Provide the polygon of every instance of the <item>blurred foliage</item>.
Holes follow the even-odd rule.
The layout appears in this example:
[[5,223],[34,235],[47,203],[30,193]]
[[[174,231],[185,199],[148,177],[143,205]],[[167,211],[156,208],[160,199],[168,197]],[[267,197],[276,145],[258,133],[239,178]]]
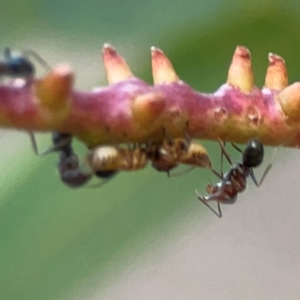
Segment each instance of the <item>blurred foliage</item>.
[[[20,155],[27,162],[27,166],[38,159],[40,166],[23,171],[24,164],[9,171],[13,174],[9,183],[12,187],[0,195],[0,299],[62,299],[79,291],[103,285],[110,277],[114,277],[126,264],[126,258],[156,246],[147,245],[147,237],[155,235],[162,243],[175,223],[189,216],[190,211],[198,211],[200,219],[207,210],[197,202],[193,189],[203,191],[208,177],[213,177],[204,170],[197,170],[183,176],[168,179],[165,174],[158,174],[150,168],[139,172],[119,175],[109,183],[98,189],[84,188],[72,191],[60,183],[55,173],[56,159],[55,154],[41,159],[32,156],[28,146]],[[300,43],[298,36],[300,3],[296,1],[278,1],[250,2],[245,0],[233,1],[177,1],[165,0],[143,1],[132,0],[124,1],[70,1],[46,0],[14,1],[2,0],[0,12],[0,32],[2,39],[2,47],[9,46],[17,49],[32,48],[43,53],[59,52],[55,57],[74,61],[78,75],[78,84],[87,88],[91,86],[90,82],[97,82],[97,70],[100,66],[100,61],[95,61],[102,43],[112,42],[121,54],[125,56],[138,76],[151,83],[150,56],[149,48],[153,45],[163,49],[174,65],[180,77],[196,89],[210,93],[225,82],[229,64],[236,45],[246,45],[251,51],[257,85],[262,86],[267,65],[267,55],[270,51],[283,56],[286,60],[291,81],[297,81],[297,66]],[[205,142],[213,160],[218,162],[219,152],[216,144]],[[88,82],[82,84],[80,74],[92,66],[96,67],[88,77]],[[9,152],[3,159],[3,169],[10,168],[9,162],[14,159]],[[17,139],[10,146],[20,147]]]

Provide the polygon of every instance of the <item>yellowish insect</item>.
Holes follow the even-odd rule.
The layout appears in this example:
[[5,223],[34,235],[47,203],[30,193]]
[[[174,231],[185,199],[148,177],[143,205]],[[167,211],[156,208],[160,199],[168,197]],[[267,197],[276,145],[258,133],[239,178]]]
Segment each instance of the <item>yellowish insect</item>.
[[87,156],[87,162],[90,167],[94,173],[98,172],[107,171],[129,171],[141,169],[146,167],[148,160],[147,154],[144,148],[140,147],[134,148],[121,148],[113,146],[100,146],[90,151],[90,152]]

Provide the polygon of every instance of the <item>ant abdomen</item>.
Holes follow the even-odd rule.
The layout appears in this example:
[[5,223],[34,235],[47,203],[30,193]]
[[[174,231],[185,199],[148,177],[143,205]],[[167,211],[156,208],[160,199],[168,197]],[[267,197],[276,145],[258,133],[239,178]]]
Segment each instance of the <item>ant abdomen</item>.
[[259,166],[262,163],[264,155],[264,148],[261,142],[257,139],[254,138],[247,142],[244,152],[243,150],[243,164],[246,166],[250,168]]
[[58,164],[58,168],[61,180],[67,185],[70,187],[75,188],[80,187],[91,179],[92,174],[84,172],[81,168],[80,170],[78,156],[73,153],[67,154],[63,152],[61,152]]

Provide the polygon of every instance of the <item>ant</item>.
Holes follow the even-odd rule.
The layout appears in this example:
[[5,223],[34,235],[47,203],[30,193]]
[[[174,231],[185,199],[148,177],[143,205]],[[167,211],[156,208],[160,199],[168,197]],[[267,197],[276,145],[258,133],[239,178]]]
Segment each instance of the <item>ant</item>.
[[[55,131],[52,134],[52,138],[53,146],[44,152],[39,154],[37,147],[36,141],[34,135],[30,132],[30,136],[33,148],[36,155],[43,156],[54,152],[58,152],[60,153],[58,165],[58,168],[61,180],[70,187],[74,188],[82,186],[90,180],[92,175],[90,171],[80,167],[79,162],[78,156],[74,152],[72,145],[72,135],[67,133],[62,133]],[[94,172],[95,176],[96,176],[102,179],[107,180],[116,175],[117,171],[113,170],[99,170]]]
[[74,152],[72,145],[72,135],[68,133],[62,133],[55,131],[52,134],[52,138],[53,146],[44,152],[39,154],[37,147],[36,141],[33,134],[30,134],[30,136],[33,148],[36,155],[43,156],[55,152],[59,152],[58,168],[61,180],[70,187],[75,188],[81,186],[91,179],[91,173],[88,172],[81,168],[80,168],[78,156]]
[[[10,48],[6,47],[4,50],[4,61],[0,61],[0,77],[20,78],[24,79],[26,83],[33,79],[35,75],[35,67],[27,57],[31,56],[35,58],[46,70],[50,70],[51,68],[44,59],[40,58],[42,57],[33,50],[27,50],[23,52],[23,55],[12,56]],[[35,140],[34,139],[33,132],[29,131],[31,141]],[[37,143],[32,143],[35,144]]]
[[[263,174],[259,182],[257,180],[252,169],[257,167],[262,163],[264,155],[264,148],[261,142],[257,139],[254,138],[249,140],[243,152],[236,144],[231,145],[242,154],[242,162],[238,163],[234,165],[225,149],[223,142],[219,140],[219,144],[221,149],[221,155],[225,157],[231,166],[230,170],[224,174],[221,168],[221,174],[212,169],[213,173],[219,177],[221,181],[214,185],[211,184],[207,185],[206,190],[209,195],[203,196],[196,191],[199,200],[209,208],[214,214],[220,218],[222,218],[222,212],[220,207],[220,203],[225,204],[232,204],[236,202],[238,194],[242,192],[246,189],[247,182],[247,178],[249,175],[258,188],[263,182],[272,165],[269,164]],[[217,201],[218,205],[218,213],[206,202]]]
[[35,67],[27,57],[31,56],[35,58],[46,70],[50,70],[51,68],[35,51],[29,50],[24,51],[22,55],[12,56],[10,48],[4,48],[4,61],[0,61],[0,77],[5,77],[3,76],[14,78],[22,78],[26,80],[29,80],[33,78],[35,74]]

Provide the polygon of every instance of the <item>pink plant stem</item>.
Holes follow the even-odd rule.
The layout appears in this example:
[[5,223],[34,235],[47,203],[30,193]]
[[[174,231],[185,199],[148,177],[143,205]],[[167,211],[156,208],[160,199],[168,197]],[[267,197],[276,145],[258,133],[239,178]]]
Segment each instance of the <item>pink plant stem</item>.
[[152,62],[154,86],[149,85],[141,80],[134,77],[123,58],[109,45],[105,45],[103,57],[110,85],[90,92],[76,91],[73,87],[73,73],[67,65],[57,66],[44,78],[22,83],[15,81],[9,84],[0,86],[0,125],[4,127],[45,132],[56,130],[62,132],[72,133],[91,147],[103,144],[125,142],[144,142],[162,137],[163,127],[168,134],[174,137],[183,136],[185,131],[193,138],[213,140],[220,138],[226,141],[244,143],[252,137],[258,137],[264,145],[282,145],[296,148],[300,143],[300,82],[288,86],[284,59],[274,54],[269,55],[270,64],[266,76],[265,86],[262,90],[254,86],[254,82],[249,51],[243,47],[237,47],[229,70],[227,83],[223,85],[213,94],[205,94],[195,91],[179,79],[169,61],[160,49],[152,48]]

